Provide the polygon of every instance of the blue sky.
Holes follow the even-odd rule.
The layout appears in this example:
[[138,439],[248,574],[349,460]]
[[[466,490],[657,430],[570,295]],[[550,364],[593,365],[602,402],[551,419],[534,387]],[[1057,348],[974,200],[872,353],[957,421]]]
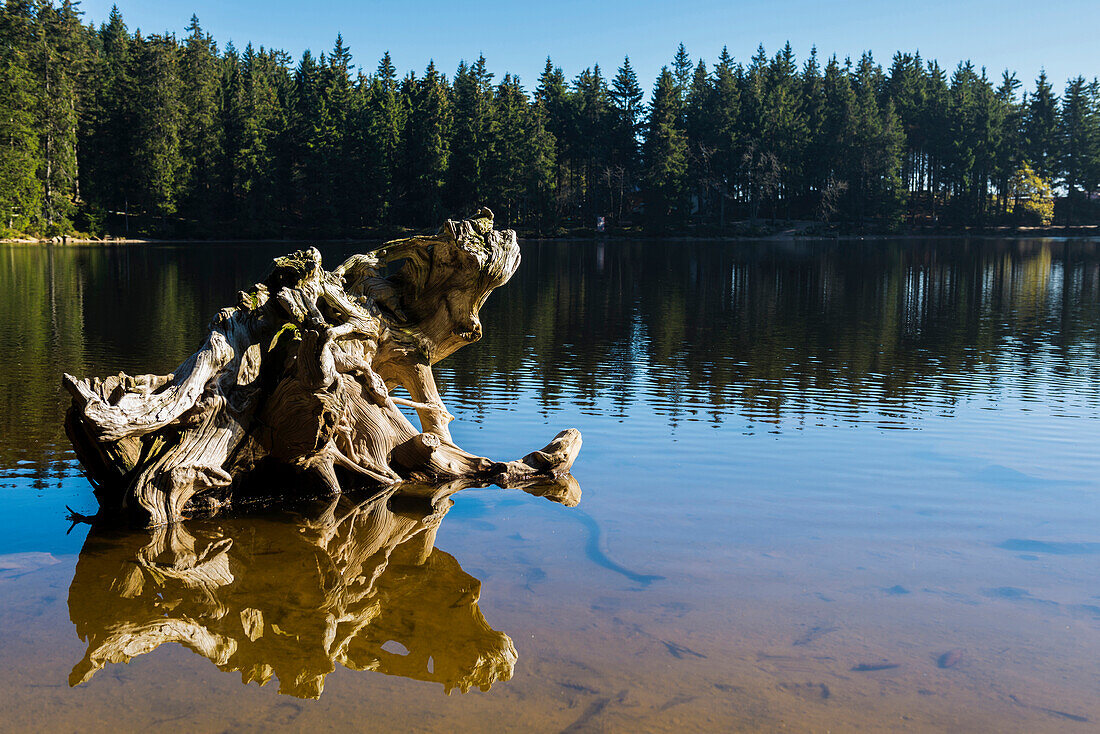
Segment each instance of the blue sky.
[[[661,66],[667,63],[682,40],[692,57],[713,61],[726,44],[737,60],[746,61],[761,42],[771,55],[789,39],[801,63],[815,43],[821,55],[856,56],[869,49],[884,66],[896,50],[917,50],[951,68],[967,57],[997,77],[1004,68],[1015,70],[1028,88],[1044,66],[1059,91],[1070,75],[1100,76],[1100,0],[1056,0],[1052,2],[1005,0],[956,0],[819,2],[815,0],[743,0],[736,2],[685,0],[680,2],[564,0],[538,3],[502,2],[473,3],[409,0],[399,3],[335,0],[324,2],[293,0],[118,0],[118,4],[131,31],[140,28],[144,33],[183,32],[193,12],[222,47],[230,39],[241,49],[247,42],[284,49],[297,58],[306,47],[317,53],[330,49],[338,32],[342,33],[358,64],[371,71],[384,51],[389,50],[399,71],[422,70],[433,57],[440,68],[452,74],[460,59],[474,60],[482,52],[498,78],[507,70],[520,75],[527,89],[533,89],[548,53],[570,78],[596,62],[610,77],[628,53],[647,91]],[[82,0],[86,21],[102,22],[108,15],[113,0]]]

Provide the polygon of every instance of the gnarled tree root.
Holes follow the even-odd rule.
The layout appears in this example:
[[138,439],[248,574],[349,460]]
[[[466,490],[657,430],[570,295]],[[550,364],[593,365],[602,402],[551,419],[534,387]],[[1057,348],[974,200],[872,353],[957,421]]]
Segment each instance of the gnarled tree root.
[[[197,509],[230,506],[241,483],[261,467],[284,466],[312,474],[327,493],[339,494],[349,477],[357,485],[389,486],[407,479],[444,481],[466,477],[511,486],[539,477],[560,477],[568,472],[582,445],[576,429],[560,432],[548,446],[515,461],[500,462],[468,453],[453,443],[448,426],[451,419],[435,383],[430,366],[482,335],[479,310],[491,291],[508,281],[521,261],[514,231],[493,231],[491,211],[483,209],[471,220],[447,221],[437,234],[393,241],[372,252],[354,256],[332,271],[325,271],[315,247],[277,259],[265,280],[238,294],[238,303],[217,313],[203,346],[171,374],[81,379],[65,374],[62,383],[74,399],[66,418],[66,431],[94,487],[104,515],[129,514],[148,527],[178,522]],[[421,426],[417,431],[398,406],[415,409]],[[389,394],[399,386],[409,393],[408,399]],[[386,276],[387,265],[400,262],[398,272]]]

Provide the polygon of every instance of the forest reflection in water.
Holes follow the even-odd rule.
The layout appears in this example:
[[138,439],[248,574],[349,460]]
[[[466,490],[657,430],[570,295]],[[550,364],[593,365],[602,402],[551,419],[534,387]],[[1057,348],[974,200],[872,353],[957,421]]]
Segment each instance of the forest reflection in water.
[[[87,650],[70,674],[70,685],[84,684],[108,664],[126,663],[173,641],[208,659],[222,671],[240,673],[243,682],[265,685],[275,676],[281,693],[301,698],[320,698],[326,676],[338,666],[438,683],[447,691],[489,688],[512,677],[518,654],[508,634],[493,629],[479,610],[480,581],[463,571],[457,559],[435,547],[436,531],[453,504],[452,495],[472,485],[462,481],[439,485],[405,484],[366,499],[343,496],[292,515],[201,520],[143,531],[93,528],[85,540],[68,593],[69,615]],[[524,491],[571,507],[579,502],[580,488],[569,474],[561,478],[529,483]]]
[[[928,406],[946,406],[977,391],[996,389],[998,373],[1008,368],[1034,378],[1020,382],[1025,394],[1042,388],[1041,374],[1050,369],[1067,370],[1094,401],[1100,370],[1095,360],[1100,322],[1094,305],[1100,298],[1100,244],[1085,242],[971,240],[951,241],[736,243],[527,243],[523,263],[510,285],[497,291],[484,308],[485,337],[473,348],[460,351],[436,367],[449,399],[478,410],[534,390],[543,409],[608,401],[621,416],[633,405],[648,404],[672,422],[696,416],[719,425],[737,416],[764,428],[816,415],[832,422],[919,416]],[[183,247],[113,248],[4,248],[0,263],[0,319],[21,327],[0,332],[0,351],[15,358],[0,370],[0,431],[23,439],[0,441],[0,457],[7,468],[22,460],[40,481],[65,470],[55,464],[68,449],[58,420],[68,401],[56,387],[63,369],[75,374],[166,373],[197,347],[210,317],[243,285],[256,280],[286,245],[195,245]],[[335,262],[369,243],[321,244],[326,262]]]

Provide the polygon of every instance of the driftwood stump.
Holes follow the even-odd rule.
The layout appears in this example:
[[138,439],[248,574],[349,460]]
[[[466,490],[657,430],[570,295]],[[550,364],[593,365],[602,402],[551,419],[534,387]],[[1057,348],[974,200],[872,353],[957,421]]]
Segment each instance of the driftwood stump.
[[[146,526],[159,526],[225,507],[250,486],[285,479],[288,466],[316,479],[322,492],[340,494],[343,484],[388,486],[405,480],[444,481],[460,478],[483,480],[506,486],[538,476],[559,476],[568,472],[581,446],[581,435],[574,428],[559,433],[549,445],[516,461],[498,462],[466,452],[452,442],[448,426],[451,419],[434,381],[431,365],[482,336],[479,310],[492,290],[507,282],[521,262],[515,232],[493,230],[493,213],[484,207],[472,220],[448,220],[437,234],[390,241],[375,251],[354,256],[327,272],[315,247],[276,259],[266,279],[239,293],[237,305],[219,311],[201,348],[170,374],[78,379],[66,373],[62,382],[74,399],[65,421],[68,436],[95,489],[101,515],[129,514]],[[414,408],[421,424],[418,431],[397,406]],[[390,395],[397,386],[407,390],[409,399]]]

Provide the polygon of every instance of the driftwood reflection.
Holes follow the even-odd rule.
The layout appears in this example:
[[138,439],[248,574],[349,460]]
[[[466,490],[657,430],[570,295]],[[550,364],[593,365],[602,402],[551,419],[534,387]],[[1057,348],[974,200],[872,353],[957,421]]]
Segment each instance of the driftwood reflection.
[[[443,485],[404,484],[361,502],[345,496],[310,513],[279,517],[204,520],[135,532],[93,528],[84,545],[69,592],[70,617],[88,650],[70,674],[70,685],[85,683],[109,663],[125,662],[174,641],[211,660],[220,670],[240,672],[244,683],[279,680],[279,693],[317,699],[335,665],[441,683],[446,691],[482,689],[511,678],[518,654],[509,636],[492,628],[479,610],[480,581],[464,572],[455,558],[433,546],[437,529],[452,505],[451,495],[472,483],[459,481]],[[523,490],[572,507],[581,493],[574,477],[528,483]]]

